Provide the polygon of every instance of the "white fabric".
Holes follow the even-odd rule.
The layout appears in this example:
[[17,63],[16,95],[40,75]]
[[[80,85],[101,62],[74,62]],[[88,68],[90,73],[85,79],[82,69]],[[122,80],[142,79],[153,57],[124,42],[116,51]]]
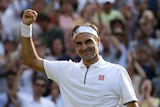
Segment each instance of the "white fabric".
[[19,87],[19,91],[23,93],[30,94],[30,95],[33,94],[32,80],[32,76],[34,71],[32,70],[34,69],[28,69],[24,70],[24,71],[21,76],[20,86]]
[[17,14],[15,10],[9,6],[8,6],[6,10],[3,12],[0,11],[0,19],[3,26],[3,28],[6,34],[10,36],[12,36],[12,35],[11,31],[13,26],[18,23],[19,23],[19,18],[15,15]]
[[[7,93],[1,93],[0,96],[0,107],[4,107],[5,105],[8,101],[8,97]],[[14,107],[14,106],[11,102],[8,107]]]
[[112,3],[112,4],[115,3],[115,0],[98,0],[99,5],[100,4],[103,4],[107,2]]
[[[59,95],[56,100],[56,107],[63,107],[62,104],[62,99],[60,95]],[[45,98],[48,98],[50,100],[52,100],[52,96],[50,95]]]
[[100,56],[100,60],[94,64],[93,64],[87,69],[83,62],[77,63],[70,61],[50,61],[44,60],[44,67],[46,74],[48,78],[57,82],[60,88],[62,99],[63,105],[65,105],[65,107],[117,107],[119,106],[120,98],[122,98],[122,100],[123,104],[129,102],[133,101],[137,101],[134,90],[132,84],[132,83],[127,72],[122,66],[113,64],[108,62],[105,62]]
[[73,38],[74,40],[76,36],[81,33],[89,33],[95,36],[96,37],[98,37],[97,31],[91,27],[87,26],[82,26],[78,27],[75,31],[74,36],[73,34]]
[[21,36],[26,37],[31,37],[32,35],[32,23],[31,25],[27,25],[22,22],[21,23]]
[[42,97],[41,96],[40,101],[34,101],[33,96],[29,95],[30,94],[26,95],[28,94],[18,93],[18,97],[21,103],[21,107],[56,107],[54,103],[52,103],[54,102],[46,98]]

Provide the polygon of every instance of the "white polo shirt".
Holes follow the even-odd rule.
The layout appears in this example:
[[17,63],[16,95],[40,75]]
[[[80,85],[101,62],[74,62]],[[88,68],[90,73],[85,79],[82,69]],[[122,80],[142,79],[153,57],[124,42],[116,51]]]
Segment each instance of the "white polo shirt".
[[62,99],[63,105],[66,107],[118,107],[121,98],[123,104],[133,101],[137,101],[134,90],[132,84],[132,83],[127,72],[122,66],[110,63],[103,60],[101,56],[100,55],[100,60],[93,64],[87,69],[82,60],[78,63],[76,63],[72,61],[50,61],[44,60],[44,67],[47,77],[52,80],[58,83],[60,88]]

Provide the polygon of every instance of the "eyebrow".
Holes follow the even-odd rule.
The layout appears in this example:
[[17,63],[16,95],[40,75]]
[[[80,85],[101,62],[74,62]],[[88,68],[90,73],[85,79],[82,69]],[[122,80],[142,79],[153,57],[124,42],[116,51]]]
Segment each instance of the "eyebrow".
[[[93,40],[89,38],[90,39],[88,39],[84,41],[85,43],[93,41]],[[74,43],[76,44],[81,44],[83,43],[78,41],[76,42]]]
[[85,43],[93,41],[92,39],[87,39],[85,42]]

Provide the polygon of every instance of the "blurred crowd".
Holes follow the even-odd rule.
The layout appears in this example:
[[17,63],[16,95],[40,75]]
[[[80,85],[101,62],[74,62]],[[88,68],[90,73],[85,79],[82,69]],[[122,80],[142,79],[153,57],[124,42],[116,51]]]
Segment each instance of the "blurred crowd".
[[[45,75],[24,65],[22,61],[21,54],[20,32],[21,18],[23,11],[28,8],[36,10],[39,13],[36,21],[33,25],[33,38],[36,50],[40,57],[50,60],[72,60],[76,62],[80,62],[80,58],[74,50],[74,42],[72,38],[72,30],[75,25],[80,23],[89,22],[94,23],[99,29],[101,40],[101,44],[99,47],[99,51],[103,58],[107,61],[119,64],[126,68],[131,78],[138,100],[140,107],[159,107],[160,103],[160,0],[0,0],[0,107],[46,107],[62,107],[62,100],[60,94],[60,90],[57,84],[53,81],[46,79]],[[40,99],[40,101],[35,99]]]

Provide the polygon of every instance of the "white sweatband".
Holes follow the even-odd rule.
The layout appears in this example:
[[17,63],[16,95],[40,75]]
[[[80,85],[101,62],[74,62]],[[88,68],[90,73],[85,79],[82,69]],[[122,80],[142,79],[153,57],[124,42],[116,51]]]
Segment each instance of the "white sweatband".
[[73,35],[73,39],[75,39],[76,36],[81,33],[89,33],[95,36],[96,37],[98,37],[97,31],[91,27],[89,26],[81,26],[79,27],[75,30],[75,31]]
[[32,35],[32,23],[31,25],[27,25],[22,22],[21,23],[21,36],[26,37],[31,37]]

